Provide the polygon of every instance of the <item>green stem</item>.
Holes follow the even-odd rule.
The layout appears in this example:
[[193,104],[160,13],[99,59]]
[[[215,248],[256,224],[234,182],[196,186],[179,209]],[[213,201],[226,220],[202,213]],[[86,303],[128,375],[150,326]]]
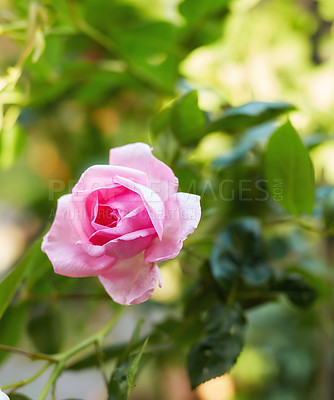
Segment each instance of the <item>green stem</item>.
[[50,377],[41,394],[39,398],[39,400],[44,400],[48,394],[50,390],[55,384],[57,379],[62,372],[65,366],[66,361],[64,360],[58,363],[54,369]]
[[96,341],[95,344],[95,348],[97,359],[97,361],[103,377],[103,379],[107,388],[108,388],[108,381],[104,367],[103,356],[103,352],[101,344],[101,341]]
[[62,372],[65,367],[68,360],[75,355],[90,346],[95,344],[97,342],[101,343],[102,341],[115,325],[116,324],[124,309],[123,307],[117,311],[113,317],[102,329],[65,352],[61,353],[57,355],[58,363],[53,371],[52,375],[50,377],[39,398],[39,400],[45,400],[46,397],[51,389],[55,384],[59,376]]
[[19,349],[14,347],[3,345],[0,344],[0,350],[5,351],[6,351],[24,356],[34,360],[46,360],[51,362],[57,362],[58,360],[57,358],[50,355],[39,353],[34,353]]
[[4,390],[11,388],[14,388],[13,392],[19,388],[33,381],[39,377],[45,371],[52,365],[52,362],[48,362],[35,374],[32,377],[16,382],[2,386],[1,389]]

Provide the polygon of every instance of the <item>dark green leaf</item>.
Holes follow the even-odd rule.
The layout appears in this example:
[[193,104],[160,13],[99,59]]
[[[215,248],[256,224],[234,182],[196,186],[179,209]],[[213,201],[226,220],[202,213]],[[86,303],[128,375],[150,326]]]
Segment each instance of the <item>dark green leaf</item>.
[[221,117],[214,121],[207,127],[206,132],[221,131],[233,132],[237,131],[241,131],[247,128],[276,118],[276,117],[294,109],[292,105],[285,103],[275,103],[251,102],[239,107],[231,108],[224,112]]
[[[0,341],[1,344],[9,346],[16,346],[20,339],[24,330],[27,314],[27,310],[25,304],[18,305],[14,305],[8,308],[4,314],[1,320]],[[0,364],[10,353],[8,352],[0,351]]]
[[60,348],[62,343],[63,337],[62,314],[58,308],[54,306],[50,307],[49,306],[44,309],[37,315],[31,318],[28,324],[28,332],[34,344],[39,351],[43,353],[49,354],[53,354],[58,352]]
[[268,182],[268,187],[272,198],[280,203],[289,212],[297,216],[304,213],[311,213],[314,206],[314,199],[315,195],[314,188],[314,173],[312,164],[308,154],[300,138],[289,121],[274,133],[269,140],[265,156],[265,175]]
[[317,297],[317,292],[305,281],[297,275],[288,274],[290,275],[277,276],[271,284],[271,290],[278,291],[287,296],[291,302],[300,307],[305,308],[311,306]]
[[270,267],[263,263],[258,262],[260,263],[256,263],[253,265],[244,265],[242,269],[242,277],[245,283],[249,286],[259,286],[264,284],[268,282],[272,275],[272,271]]
[[257,220],[252,218],[246,218],[235,221],[227,226],[219,236],[217,241],[213,248],[211,256],[211,269],[214,279],[223,290],[229,292],[237,278],[242,275],[247,284],[254,285],[261,285],[267,281],[270,277],[270,270],[267,266],[263,265],[263,245],[261,228]]
[[174,103],[171,112],[171,127],[174,134],[181,143],[188,144],[192,143],[199,139],[203,136],[204,132],[205,119],[204,112],[198,108],[198,96],[196,91],[191,91]]
[[269,259],[271,260],[275,260],[283,258],[289,253],[290,248],[290,244],[287,238],[279,236],[275,236],[275,237],[270,238],[266,246],[266,251]]
[[209,315],[207,329],[207,335],[199,342],[193,346],[189,354],[187,365],[191,383],[191,387],[194,388],[202,383],[226,373],[235,364],[243,346],[245,325],[246,321],[239,307],[235,305],[226,306],[216,305],[212,309]]
[[10,395],[10,400],[30,400],[30,398],[25,395],[17,393],[15,393]]

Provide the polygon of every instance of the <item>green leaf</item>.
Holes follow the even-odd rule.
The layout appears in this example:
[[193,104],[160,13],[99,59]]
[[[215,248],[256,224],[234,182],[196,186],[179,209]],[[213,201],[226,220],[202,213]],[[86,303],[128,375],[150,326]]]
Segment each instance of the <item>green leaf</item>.
[[220,9],[225,9],[229,2],[229,0],[213,0],[209,1],[205,0],[195,0],[197,1],[189,0],[185,0],[179,5],[179,10],[182,16],[186,19],[188,23],[193,23],[206,17],[211,14],[216,14]]
[[133,356],[133,349],[138,346],[140,339],[140,331],[144,321],[143,319],[139,319],[133,332],[130,340],[117,362],[115,370],[113,372],[109,382],[109,395],[108,400],[127,400],[129,396],[135,380],[138,371],[142,363],[146,362],[146,357],[143,358],[144,352],[148,342],[148,338],[142,343],[137,353]]
[[0,286],[0,320],[9,305],[25,275],[29,267],[30,263],[36,255],[36,252],[40,252],[40,241],[38,240],[25,255],[12,271],[1,281]]
[[332,188],[326,196],[323,202],[323,217],[325,224],[326,229],[334,229],[334,188]]
[[[135,380],[135,379],[137,375],[140,363],[141,360],[145,349],[147,346],[149,338],[147,337],[145,341],[138,352],[130,366],[128,374],[128,381],[131,387],[132,386],[133,388]],[[128,394],[129,396],[130,391],[129,389]]]
[[10,400],[31,400],[30,398],[25,395],[17,393],[15,393],[10,395]]
[[141,362],[145,361],[145,357],[143,360],[143,354],[148,342],[148,338],[147,338],[135,356],[128,357],[127,359],[117,366],[112,375],[109,384],[109,395],[108,400],[128,400],[131,390],[134,385],[135,378],[141,365]]
[[217,283],[224,291],[229,292],[238,278],[242,276],[246,283],[252,286],[261,285],[267,282],[271,275],[270,269],[264,263],[264,255],[263,242],[261,228],[258,221],[252,218],[243,218],[233,222],[223,230],[213,248],[211,255],[211,270],[213,277]]
[[174,103],[171,112],[171,127],[174,134],[181,143],[186,144],[190,144],[200,139],[204,134],[205,119],[204,112],[198,108],[198,96],[196,91],[191,91]]
[[238,305],[234,305],[224,306],[220,304],[216,304],[211,310],[208,318],[207,333],[203,339],[193,346],[189,354],[187,363],[191,386],[193,389],[202,383],[222,375],[228,371],[235,364],[243,346],[246,321],[244,316]]
[[155,138],[165,131],[169,129],[171,117],[171,107],[166,107],[154,116],[151,123],[151,130],[153,138]]
[[[20,339],[24,330],[27,314],[27,310],[25,304],[18,305],[14,305],[8,308],[4,314],[1,320],[0,341],[1,344],[9,346],[16,346]],[[6,359],[11,353],[4,351],[0,351],[0,363]]]
[[24,276],[27,266],[25,257],[16,267],[0,284],[0,318],[1,318],[9,305],[17,290]]
[[273,199],[277,201],[288,211],[293,214],[298,216],[304,213],[311,213],[313,209],[315,200],[314,177],[313,167],[309,156],[300,138],[289,121],[274,133],[269,140],[265,155],[265,160],[264,164],[265,170],[265,175],[268,182],[268,188]]
[[41,276],[47,268],[51,265],[46,256],[41,250],[41,245],[42,239],[37,239],[12,271],[4,278],[0,284],[0,320],[10,303],[21,283],[25,278],[32,283],[37,276]]
[[169,92],[173,92],[177,73],[177,56],[175,52],[176,35],[177,31],[175,26],[166,22],[154,22],[133,28],[114,31],[113,39],[116,44],[118,50],[129,63],[131,67],[131,71],[137,76],[165,91]]
[[270,267],[263,263],[259,262],[252,265],[244,265],[242,269],[242,277],[245,283],[249,286],[260,286],[265,284],[268,282],[272,275],[272,271]]
[[206,133],[217,131],[223,131],[230,132],[241,131],[252,126],[277,118],[278,116],[290,111],[294,110],[294,106],[286,103],[275,103],[255,102],[251,102],[239,107],[231,108],[224,112],[221,117],[209,124],[206,129]]
[[263,146],[267,140],[277,128],[273,123],[269,122],[262,124],[258,126],[253,127],[246,131],[242,138],[237,143],[232,149],[231,152],[214,160],[213,165],[216,169],[217,168],[227,167],[244,158],[251,151],[258,146]]
[[63,339],[62,314],[58,308],[54,306],[49,306],[44,309],[38,315],[31,318],[27,326],[29,335],[31,338],[38,351],[48,354],[54,354],[58,352],[61,346]]
[[300,276],[293,274],[285,274],[276,277],[271,284],[271,290],[278,291],[287,296],[292,303],[299,307],[304,308],[310,307],[314,302],[318,296],[316,291],[304,280]]

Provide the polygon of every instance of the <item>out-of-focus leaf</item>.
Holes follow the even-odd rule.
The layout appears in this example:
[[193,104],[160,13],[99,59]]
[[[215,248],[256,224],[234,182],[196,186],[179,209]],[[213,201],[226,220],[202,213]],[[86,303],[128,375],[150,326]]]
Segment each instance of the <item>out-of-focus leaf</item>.
[[151,125],[151,130],[153,138],[157,137],[160,134],[168,129],[170,125],[171,113],[171,107],[167,107],[162,110],[157,114],[156,114],[152,120]]
[[278,276],[273,281],[270,286],[271,290],[280,292],[288,297],[291,302],[297,306],[302,308],[306,308],[312,305],[317,297],[317,292],[304,280],[300,276],[291,274],[285,274],[282,276]]
[[204,382],[224,374],[235,364],[243,346],[245,325],[246,321],[241,309],[236,305],[224,306],[220,304],[216,304],[211,310],[208,317],[207,331],[206,335],[203,339],[193,346],[189,354],[187,363],[189,376],[190,376],[191,387],[194,388]]
[[239,107],[231,108],[224,112],[221,117],[209,124],[206,129],[206,132],[221,131],[232,132],[241,131],[247,128],[273,119],[289,111],[295,110],[291,104],[283,103],[250,102]]
[[325,224],[326,229],[334,229],[334,188],[332,188],[329,192],[324,199],[323,204],[323,217]]
[[245,282],[248,286],[259,286],[264,284],[268,282],[268,281],[272,275],[272,272],[270,267],[263,263],[259,262],[252,265],[244,265],[242,269],[242,277]]
[[240,141],[232,149],[228,154],[218,158],[213,163],[214,167],[218,168],[225,167],[229,166],[239,160],[243,159],[249,151],[253,150],[256,146],[265,144],[270,135],[278,128],[273,123],[267,122],[255,127],[249,129],[245,133]]
[[63,340],[63,336],[62,315],[59,309],[53,306],[51,307],[47,306],[41,313],[36,316],[32,317],[29,322],[27,327],[29,335],[33,342],[36,347],[40,352],[48,354],[54,354],[58,352],[61,346]]
[[289,212],[297,216],[304,213],[311,213],[314,206],[315,191],[314,190],[314,172],[312,164],[308,154],[300,138],[290,122],[288,122],[282,126],[271,136],[266,150],[264,168],[265,166],[265,175],[268,182],[268,187],[272,198],[280,203]]
[[266,251],[269,259],[272,260],[280,259],[285,257],[288,253],[290,249],[290,246],[287,238],[278,236],[274,236],[276,237],[271,237],[266,246]]
[[31,400],[30,398],[25,395],[17,393],[15,393],[10,395],[10,400]]
[[235,221],[226,227],[219,236],[217,241],[213,248],[211,256],[211,268],[212,274],[216,282],[224,291],[229,292],[232,288],[234,283],[239,277],[243,277],[246,282],[251,285],[263,285],[271,276],[270,268],[263,263],[263,244],[261,228],[257,220],[252,218],[245,218]]
[[295,276],[298,276],[305,280],[305,282],[311,286],[314,290],[315,292],[324,297],[326,297],[330,296],[331,290],[331,284],[326,280],[323,277],[315,275],[315,274],[309,271],[302,266],[292,266],[288,268],[287,267],[286,272]]
[[115,31],[113,37],[119,52],[129,62],[132,72],[146,81],[168,92],[172,92],[174,88],[177,71],[177,55],[175,54],[176,32],[176,27],[170,23],[164,22],[155,22],[148,24],[139,26],[134,28]]
[[[1,320],[0,341],[1,344],[9,346],[16,346],[20,339],[24,330],[27,314],[26,304],[21,304],[19,305],[14,305],[8,308],[4,314]],[[6,357],[10,355],[10,352],[0,351],[0,363],[4,361]]]
[[16,160],[22,149],[25,142],[25,136],[21,128],[17,123],[19,117],[21,112],[20,108],[16,106],[10,106],[4,115],[2,123],[2,131],[0,126],[1,135],[0,140],[0,166],[3,168],[7,168],[11,167]]
[[40,241],[38,240],[31,248],[26,254],[19,262],[13,270],[1,281],[0,286],[0,320],[3,315],[15,294],[20,284],[24,278],[30,264],[33,260],[36,254],[36,253],[40,252]]
[[194,1],[192,0],[185,0],[180,4],[179,8],[181,15],[186,19],[188,23],[193,23],[206,17],[211,14],[216,13],[220,10],[226,8],[230,0],[211,0],[213,1],[199,0]]
[[191,91],[174,103],[171,112],[171,127],[174,134],[181,143],[185,144],[189,144],[194,142],[202,137],[204,133],[205,119],[204,112],[198,108],[198,96],[196,91]]
[[315,134],[308,135],[303,138],[303,142],[305,146],[309,151],[322,144],[327,141],[331,139],[332,138],[328,135],[321,133],[313,133]]
[[31,284],[43,274],[51,265],[46,256],[41,250],[41,243],[42,239],[37,239],[12,271],[4,278],[0,284],[0,320],[15,294],[21,282],[26,278],[29,283]]

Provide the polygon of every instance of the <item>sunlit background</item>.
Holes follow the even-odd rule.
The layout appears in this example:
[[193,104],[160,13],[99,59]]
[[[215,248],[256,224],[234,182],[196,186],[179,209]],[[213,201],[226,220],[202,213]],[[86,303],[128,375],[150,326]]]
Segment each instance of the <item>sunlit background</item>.
[[[200,108],[213,113],[254,100],[267,101],[284,101],[294,104],[297,110],[291,114],[291,119],[300,134],[313,140],[312,156],[318,182],[334,184],[334,33],[333,28],[334,4],[332,0],[228,0],[207,18],[195,22],[182,42],[178,41],[175,29],[189,25],[179,11],[177,1],[163,0],[87,0],[77,3],[80,17],[106,34],[139,25],[138,21],[160,22],[160,35],[139,35],[137,43],[129,43],[125,34],[121,37],[119,46],[124,50],[109,53],[103,46],[77,33],[67,7],[72,1],[41,1],[37,14],[38,28],[32,32],[32,1],[0,0],[0,255],[0,275],[9,270],[31,242],[51,222],[57,198],[67,192],[85,168],[93,164],[108,163],[108,148],[136,141],[150,142],[150,123],[154,114],[177,96],[190,89],[198,89]],[[322,336],[316,328],[313,313],[297,314],[293,308],[283,301],[278,304],[255,309],[249,315],[250,327],[245,348],[236,367],[228,374],[200,386],[195,392],[191,392],[182,359],[165,355],[144,370],[132,395],[131,399],[202,400],[280,400],[321,399],[313,383],[320,380],[321,361],[313,356],[320,351]],[[153,302],[169,304],[176,300],[184,287],[182,258],[164,263],[162,270],[164,288],[154,293]],[[212,133],[188,157],[206,168],[219,155],[227,153],[233,142],[229,134]],[[83,384],[79,392],[64,390],[63,396],[72,395],[86,400],[104,398],[100,376],[95,372],[89,385]],[[29,364],[16,356],[5,366],[0,366],[0,380],[14,380],[29,371]],[[65,373],[61,380],[68,389],[75,382],[87,382],[86,374]],[[22,55],[31,40],[36,47],[20,66]],[[135,49],[142,47],[146,59],[144,68],[139,61]],[[133,327],[136,316],[134,309],[122,328]],[[175,172],[185,189],[189,189],[189,183],[176,168]],[[95,315],[94,321],[103,318],[106,305],[102,304]],[[31,385],[25,393],[35,396],[39,385]],[[155,150],[158,156],[163,156],[163,145]],[[123,58],[134,68],[129,73]],[[122,337],[121,331],[115,337]]]

